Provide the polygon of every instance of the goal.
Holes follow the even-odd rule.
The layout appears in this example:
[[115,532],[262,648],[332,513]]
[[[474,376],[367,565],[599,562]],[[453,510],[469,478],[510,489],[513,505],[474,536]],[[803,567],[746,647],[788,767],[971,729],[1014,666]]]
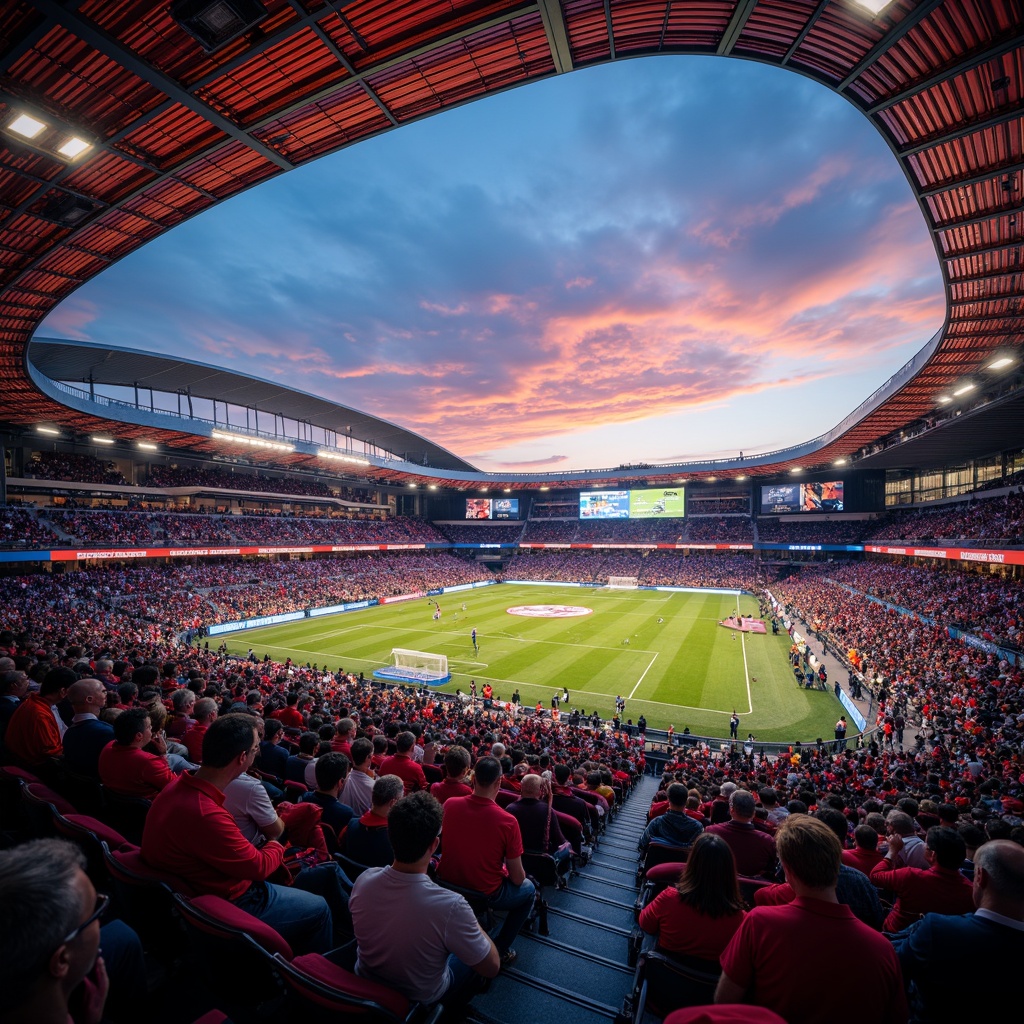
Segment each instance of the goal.
[[624,589],[637,589],[638,585],[638,578],[634,576],[629,577],[623,576],[609,576],[608,583],[606,589],[611,589],[615,590]]
[[447,659],[445,655],[400,648],[395,648],[391,651],[392,665],[373,671],[373,677],[393,681],[435,686],[444,684],[451,680]]

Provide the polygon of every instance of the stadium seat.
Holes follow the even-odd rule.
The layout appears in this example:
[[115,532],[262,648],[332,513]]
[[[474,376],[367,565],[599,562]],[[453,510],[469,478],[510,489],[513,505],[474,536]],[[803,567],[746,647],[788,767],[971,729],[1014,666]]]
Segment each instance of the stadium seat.
[[74,772],[65,768],[63,772],[60,789],[69,801],[81,813],[96,817],[101,816],[103,808],[103,791],[99,780],[94,777]]
[[288,961],[278,952],[274,957],[282,978],[293,994],[291,1020],[311,1024],[322,1021],[334,1024],[339,1020],[357,1016],[366,1021],[398,1024],[423,1019],[423,1024],[436,1024],[444,1010],[440,1003],[426,1016],[420,1004],[410,1002],[406,997],[384,985],[362,978],[318,954],[306,954]]
[[722,971],[718,961],[705,961],[689,957],[676,957],[661,951],[644,950],[639,956],[634,983],[629,1019],[635,1024],[641,1024],[646,1013],[659,1018],[676,1009],[713,1003],[715,989]]
[[107,787],[103,785],[103,808],[102,819],[136,845],[141,843],[146,818],[152,801],[139,797],[127,796],[113,792]]
[[642,858],[637,871],[637,885],[641,884],[649,870],[657,866],[670,863],[677,864],[684,864],[688,856],[689,847],[679,847],[654,841],[649,844],[646,855]]
[[278,953],[289,962],[294,954],[285,939],[271,927],[221,897],[205,895],[190,899],[175,892],[174,903],[189,936],[188,957],[193,966],[193,974],[201,980],[217,1002],[227,1007],[230,1013],[241,1020],[254,1016],[258,1019],[271,1018],[279,1012],[284,1003],[285,993],[273,956]]
[[85,815],[74,814],[64,815],[57,812],[53,821],[55,832],[77,844],[82,850],[87,859],[86,872],[98,888],[105,888],[108,884],[108,875],[103,854],[104,842],[110,850],[118,851],[132,848],[126,839],[105,823]]

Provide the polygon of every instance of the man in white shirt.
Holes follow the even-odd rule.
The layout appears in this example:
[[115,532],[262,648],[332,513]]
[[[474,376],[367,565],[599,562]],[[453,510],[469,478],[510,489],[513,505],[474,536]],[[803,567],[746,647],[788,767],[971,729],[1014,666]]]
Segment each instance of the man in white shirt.
[[[390,985],[411,999],[427,1003],[445,1001],[446,1009],[471,995],[469,983],[475,975],[493,979],[501,969],[497,948],[482,929],[465,898],[432,882],[426,870],[439,842],[442,817],[442,806],[426,792],[417,792],[398,801],[388,816],[388,834],[396,857],[390,866],[366,870],[357,878],[349,903],[358,949],[356,974]],[[395,922],[417,922],[414,928]]]
[[372,807],[372,793],[375,777],[372,767],[373,744],[368,738],[362,737],[352,742],[350,750],[353,764],[339,797],[340,802],[352,808],[357,818],[361,816]]

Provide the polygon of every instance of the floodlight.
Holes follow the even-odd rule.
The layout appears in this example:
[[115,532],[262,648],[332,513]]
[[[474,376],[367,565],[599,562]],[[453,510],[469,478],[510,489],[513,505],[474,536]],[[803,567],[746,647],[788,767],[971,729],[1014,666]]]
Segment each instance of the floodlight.
[[874,16],[879,15],[893,0],[854,0],[855,5],[863,8],[868,11]]
[[158,451],[158,446],[152,443],[143,441],[137,441],[137,447],[143,450],[152,451]]
[[171,9],[171,16],[184,30],[197,40],[206,52],[212,52],[254,27],[267,16],[267,8],[258,0],[176,0]]
[[1014,362],[1012,357],[1005,356],[999,358],[988,364],[988,369],[999,369],[1009,365]]
[[57,152],[69,159],[74,159],[91,147],[91,143],[77,137],[72,137],[58,148]]
[[92,436],[91,439],[95,443],[107,445],[112,445],[116,443],[114,439],[105,437],[97,436]]
[[844,458],[840,458],[833,461],[835,462],[832,464],[836,466],[841,466],[846,464],[847,460]]
[[56,436],[60,436],[59,430],[45,426],[37,426],[37,432],[47,435]]
[[8,130],[25,138],[31,139],[35,138],[38,134],[46,128],[46,124],[26,114],[21,114],[8,124]]
[[972,383],[968,383],[953,391],[953,396],[960,396],[969,392],[977,386]]
[[948,404],[952,402],[952,398],[946,395],[938,396],[937,401],[942,404]]

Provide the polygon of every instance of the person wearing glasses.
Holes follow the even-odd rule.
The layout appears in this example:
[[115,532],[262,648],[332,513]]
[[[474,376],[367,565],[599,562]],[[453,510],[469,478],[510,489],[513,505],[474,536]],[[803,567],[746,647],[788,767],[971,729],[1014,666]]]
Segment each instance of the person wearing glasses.
[[145,986],[138,992],[130,977],[145,978],[142,948],[135,933],[121,922],[114,922],[101,933],[100,920],[106,910],[110,897],[97,893],[83,869],[86,861],[80,850],[70,842],[54,839],[40,839],[0,852],[0,1015],[7,1024],[68,1024],[70,1017],[78,1024],[99,1024],[100,1020],[127,1021],[132,1017],[119,1011],[129,1003],[123,998],[107,1006],[109,983],[105,958],[100,955],[101,941],[115,951],[113,975],[117,980],[121,996],[130,995],[132,1000],[144,997]]

